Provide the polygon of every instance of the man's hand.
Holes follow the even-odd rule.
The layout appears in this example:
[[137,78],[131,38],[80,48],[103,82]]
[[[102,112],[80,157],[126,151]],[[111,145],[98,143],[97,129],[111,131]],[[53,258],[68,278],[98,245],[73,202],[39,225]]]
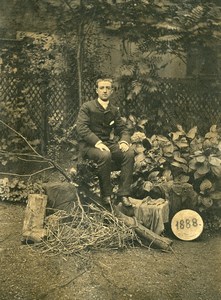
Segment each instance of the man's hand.
[[106,145],[101,142],[99,144],[98,142],[95,146],[95,148],[96,148],[102,151],[106,151],[110,152],[110,150]]
[[128,151],[129,147],[130,146],[126,143],[122,142],[120,144],[119,142],[119,147],[122,152],[124,152]]

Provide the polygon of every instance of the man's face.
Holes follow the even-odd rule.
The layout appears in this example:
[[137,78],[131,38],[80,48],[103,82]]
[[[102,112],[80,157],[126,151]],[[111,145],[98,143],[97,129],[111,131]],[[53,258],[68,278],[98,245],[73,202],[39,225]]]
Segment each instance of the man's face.
[[112,83],[109,81],[100,81],[99,83],[98,81],[98,86],[96,90],[97,93],[99,98],[104,101],[108,101],[110,96],[111,95],[113,90],[112,87]]

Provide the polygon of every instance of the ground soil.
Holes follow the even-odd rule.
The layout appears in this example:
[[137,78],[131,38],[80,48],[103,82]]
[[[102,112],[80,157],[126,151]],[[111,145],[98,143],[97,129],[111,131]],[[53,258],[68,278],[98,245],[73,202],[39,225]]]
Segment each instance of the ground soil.
[[0,220],[1,224],[0,237],[0,300],[33,300],[37,299],[54,300],[68,299],[73,300],[112,300],[121,300],[125,299],[142,300],[221,300],[221,239],[218,233],[204,232],[198,240],[190,242],[180,241],[174,238],[173,252],[164,252],[157,250],[142,248],[127,249],[123,251],[107,251],[85,254],[81,257],[46,256],[32,247],[21,244],[21,233],[25,206],[0,202]]

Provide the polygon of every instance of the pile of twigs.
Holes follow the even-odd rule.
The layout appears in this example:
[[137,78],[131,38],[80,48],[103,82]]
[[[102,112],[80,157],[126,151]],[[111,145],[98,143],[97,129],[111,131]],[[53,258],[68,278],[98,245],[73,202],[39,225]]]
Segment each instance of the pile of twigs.
[[59,254],[66,255],[77,254],[83,251],[91,250],[112,249],[120,249],[134,246],[134,242],[139,241],[139,239],[133,229],[128,227],[111,212],[101,207],[94,204],[89,204],[85,209],[78,203],[72,210],[70,214],[64,211],[58,211],[46,218],[45,226],[47,233],[47,238],[38,245],[44,253],[53,254]]

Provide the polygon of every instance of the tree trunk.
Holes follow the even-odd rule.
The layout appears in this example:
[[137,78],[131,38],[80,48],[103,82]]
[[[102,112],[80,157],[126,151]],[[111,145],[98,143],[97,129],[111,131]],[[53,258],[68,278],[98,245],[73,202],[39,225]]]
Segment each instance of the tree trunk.
[[[82,104],[82,81],[83,83],[82,74],[82,64],[83,58],[82,60],[83,50],[83,46],[85,37],[84,36],[84,22],[82,19],[79,24],[78,31],[78,39],[77,58],[77,64],[78,82],[78,90],[79,104],[79,108]],[[83,8],[83,0],[80,0],[80,9],[82,12]]]

